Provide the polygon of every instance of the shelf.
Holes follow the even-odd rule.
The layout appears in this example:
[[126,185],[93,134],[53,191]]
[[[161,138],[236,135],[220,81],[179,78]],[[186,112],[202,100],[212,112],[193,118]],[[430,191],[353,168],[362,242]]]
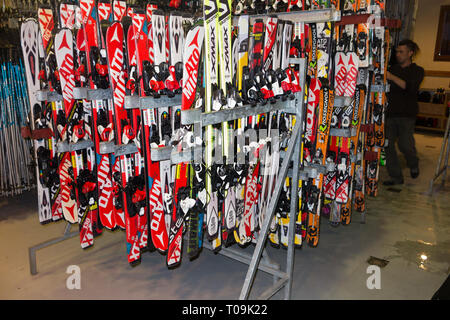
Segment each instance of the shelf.
[[104,89],[90,89],[86,87],[75,87],[73,90],[73,99],[77,99],[77,100],[81,99],[92,100],[90,101],[95,100],[112,99],[113,97],[113,93],[111,89],[110,88]]
[[442,115],[427,114],[423,113],[418,113],[417,116],[418,117],[431,118],[442,119],[446,119],[449,117]]
[[[84,87],[74,87],[73,90],[73,99],[77,100],[84,99],[89,100],[93,100],[112,99],[113,97],[112,91],[110,88],[106,89],[91,89]],[[36,92],[36,97],[38,101],[45,101],[50,102],[63,101],[63,96],[55,91],[41,90]]]
[[172,151],[169,158],[173,164],[176,164],[184,162],[188,162],[201,163],[202,160],[203,150],[202,146],[197,146],[189,148],[188,148],[178,152],[179,151]]
[[421,129],[434,131],[445,132],[445,128],[437,128],[433,127],[419,126],[418,127],[416,124],[415,129]]
[[247,117],[274,111],[282,111],[293,114],[297,113],[298,102],[302,97],[303,92],[294,93],[295,99],[283,101],[279,99],[273,104],[268,102],[263,105],[258,103],[256,106],[246,105],[229,109],[224,109],[207,113],[202,113],[201,109],[181,110],[181,125],[187,125],[201,122],[201,126],[205,126],[212,125],[234,120],[245,118]]
[[371,92],[380,92],[378,93],[388,92],[390,91],[390,87],[388,83],[386,84],[373,84],[371,87]]
[[352,97],[342,96],[335,96],[334,99],[334,103],[333,107],[342,107],[351,105]]
[[[302,181],[310,179],[315,179],[319,177],[319,174],[325,175],[327,172],[334,171],[334,168],[332,168],[326,165],[312,164],[306,165],[302,168],[299,168],[299,180],[303,180]],[[292,177],[293,175],[293,171],[292,169],[288,169],[287,177]]]
[[[339,21],[341,18],[341,11],[334,9],[330,8],[326,9],[303,11],[283,12],[275,12],[266,14],[248,15],[251,20],[268,18],[266,17],[271,16],[276,16],[280,19],[288,20],[294,23],[300,22],[307,23],[318,23],[332,21]],[[238,16],[233,16],[233,24],[237,24]],[[244,16],[244,14],[241,15]]]
[[[432,70],[425,70],[425,76],[430,77],[443,77],[447,78],[450,77],[450,71]],[[429,90],[435,91],[435,89],[431,89]]]
[[76,143],[67,143],[66,141],[62,142],[58,142],[56,146],[56,150],[58,153],[69,152],[85,149],[92,147],[94,147],[94,142],[90,140],[83,140]]
[[124,107],[127,109],[135,109],[133,108],[148,109],[176,106],[181,105],[182,95],[178,94],[171,98],[167,96],[162,96],[158,98],[150,97],[129,96],[125,96],[125,102]]
[[36,129],[31,131],[30,134],[30,138],[34,140],[47,139],[48,139],[52,138],[53,134],[52,130],[49,128],[45,128],[41,129]]
[[170,160],[173,147],[171,146],[167,146],[165,147],[151,148],[150,155],[151,153],[151,160],[154,161],[159,161]]
[[396,29],[401,27],[401,20],[397,19],[393,19],[381,18],[375,14],[359,14],[355,15],[350,15],[341,17],[340,21],[336,22],[336,25],[341,26],[339,25],[360,24],[368,24],[369,28],[374,27],[384,27]]
[[62,95],[61,95],[54,91],[44,90],[39,90],[35,92],[36,98],[36,99],[41,102],[45,101],[52,102],[58,101],[62,101],[63,99]]
[[132,154],[137,152],[139,151],[137,147],[134,143],[127,144],[117,145],[112,141],[110,142],[100,142],[99,145],[99,153],[102,154],[108,154],[112,153],[116,156],[120,156],[128,154]]
[[371,14],[366,13],[368,14],[345,15],[343,15],[340,20],[341,21],[336,22],[336,25],[339,26],[353,24],[360,24],[367,23],[367,22],[371,15]]
[[356,136],[356,127],[352,127],[350,128],[344,128],[346,129],[340,128],[330,128],[330,132],[329,135],[331,136],[342,137],[346,137],[348,138]]

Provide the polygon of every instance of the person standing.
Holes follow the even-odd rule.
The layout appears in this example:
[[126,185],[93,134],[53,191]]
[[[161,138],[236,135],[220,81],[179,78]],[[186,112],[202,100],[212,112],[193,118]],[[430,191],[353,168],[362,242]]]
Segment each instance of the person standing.
[[386,112],[386,137],[388,140],[388,145],[385,149],[386,157],[386,165],[390,178],[389,180],[383,182],[384,185],[390,185],[403,184],[404,180],[396,149],[396,143],[406,159],[407,165],[410,169],[411,178],[417,178],[419,174],[419,161],[415,146],[415,141],[413,136],[418,108],[418,104],[417,100],[419,87],[424,77],[424,69],[411,61],[419,50],[417,44],[411,40],[406,39],[399,42],[395,52],[397,63],[391,66],[387,72],[386,76],[390,86],[390,90],[387,94],[388,102],[388,106]]

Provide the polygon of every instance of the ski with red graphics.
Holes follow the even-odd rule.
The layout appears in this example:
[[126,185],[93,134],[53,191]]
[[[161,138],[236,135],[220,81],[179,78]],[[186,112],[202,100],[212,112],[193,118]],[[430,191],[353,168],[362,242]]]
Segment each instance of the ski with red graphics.
[[[186,36],[183,55],[183,71],[182,110],[187,110],[193,108],[201,107],[202,100],[198,93],[198,88],[200,79],[199,75],[202,68],[201,61],[204,36],[204,27],[202,21],[200,21],[193,26]],[[188,236],[188,245],[187,252],[190,258],[196,257],[202,246],[203,216],[204,218],[206,207],[206,202],[204,178],[202,171],[204,168],[203,164],[191,163],[188,170],[190,189],[190,198],[195,200],[195,205],[189,209]],[[194,136],[193,128],[183,127],[184,133],[183,139],[180,143],[184,142],[184,146],[189,147],[196,146],[196,139]]]
[[[98,198],[98,209],[97,213],[92,215],[92,221],[94,235],[101,233],[102,222],[105,223],[106,227],[111,229],[115,227],[114,221],[110,218],[114,216],[113,193],[111,174],[111,162],[109,154],[100,154],[100,142],[111,142],[114,138],[112,122],[111,104],[108,99],[98,98],[91,101],[92,105],[92,135],[95,145],[96,161],[94,171],[98,181],[97,190]],[[96,90],[109,88],[109,81],[104,36],[100,26],[100,22],[98,18],[98,8],[93,0],[81,0],[80,5],[82,18],[82,22],[85,38],[85,49],[88,74],[88,85],[90,89]]]
[[[75,199],[67,194],[73,189],[71,185],[72,179],[70,176],[66,181],[70,183],[64,185],[61,181],[61,173],[68,177],[70,173],[66,170],[70,167],[70,156],[66,153],[61,153],[57,155],[55,146],[58,138],[57,130],[53,129],[54,136],[47,141],[54,146],[49,151],[50,165],[47,167],[54,168],[55,177],[53,171],[47,172],[42,171],[42,175],[41,179],[46,182],[50,192],[50,200],[52,204],[52,210],[53,220],[58,220],[54,218],[60,214],[56,209],[55,205],[61,206],[62,212],[67,221],[76,222],[76,206],[74,206]],[[38,13],[40,30],[39,45],[38,43],[40,55],[39,64],[40,72],[39,77],[44,88],[51,92],[61,94],[61,89],[55,55],[54,38],[52,34],[54,31],[55,23],[52,9],[47,6],[39,6]],[[41,111],[42,116],[39,124],[42,126],[46,121],[54,128],[56,127],[57,118],[55,111],[56,108],[63,108],[63,101],[56,101],[51,103],[45,103]],[[38,149],[38,159],[42,157]],[[65,156],[64,161],[61,160]],[[40,161],[41,167],[43,163]]]
[[[139,247],[143,249],[147,248],[149,243],[148,238],[148,221],[153,219],[152,212],[149,207],[149,202],[148,195],[150,194],[154,181],[151,175],[154,170],[154,163],[151,159],[150,143],[148,138],[151,133],[151,129],[149,125],[149,121],[154,113],[154,109],[145,109],[141,111],[141,116],[143,120],[143,127],[141,130],[141,141],[143,141],[143,158],[141,159],[145,164],[142,173],[146,177],[144,180],[146,193],[145,196],[145,205],[138,214],[137,224]],[[150,77],[149,73],[150,61],[148,46],[148,28],[146,15],[143,9],[134,8],[132,19],[132,26],[135,36],[134,36],[136,52],[136,57],[137,73],[140,80],[137,85],[140,98],[141,97],[149,96],[149,83]]]
[[[39,80],[39,71],[40,63],[39,50],[40,36],[38,23],[34,20],[29,19],[22,23],[21,30],[21,42],[26,75],[29,101],[31,108],[31,126],[33,130],[39,129],[37,124],[41,123],[40,118],[43,103],[39,103],[35,95],[36,91],[41,89],[41,84]],[[34,153],[36,161],[36,176],[38,199],[38,214],[40,223],[46,223],[52,221],[52,209],[50,201],[50,195],[49,188],[43,182],[41,178],[42,175],[37,155],[39,149],[48,151],[49,139],[37,139],[33,141]]]

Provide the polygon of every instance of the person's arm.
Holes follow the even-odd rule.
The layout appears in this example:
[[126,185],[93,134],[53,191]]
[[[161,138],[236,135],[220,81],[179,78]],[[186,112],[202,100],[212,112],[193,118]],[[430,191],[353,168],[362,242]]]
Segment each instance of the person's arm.
[[396,76],[388,71],[387,72],[386,76],[387,80],[389,80],[393,82],[398,86],[409,93],[414,94],[418,91],[420,84],[422,81],[424,77],[424,72],[423,68],[418,68],[418,70],[411,74],[409,78],[406,80],[401,79],[400,77]]
[[393,81],[396,85],[405,90],[406,88],[406,81],[402,79],[397,76],[396,76],[388,71],[387,70],[386,76],[387,80]]

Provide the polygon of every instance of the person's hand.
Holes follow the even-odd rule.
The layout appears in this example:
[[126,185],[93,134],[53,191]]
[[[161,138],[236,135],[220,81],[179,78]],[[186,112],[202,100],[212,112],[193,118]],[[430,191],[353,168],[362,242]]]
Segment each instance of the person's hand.
[[387,80],[392,80],[392,74],[388,71],[386,71],[386,76]]

